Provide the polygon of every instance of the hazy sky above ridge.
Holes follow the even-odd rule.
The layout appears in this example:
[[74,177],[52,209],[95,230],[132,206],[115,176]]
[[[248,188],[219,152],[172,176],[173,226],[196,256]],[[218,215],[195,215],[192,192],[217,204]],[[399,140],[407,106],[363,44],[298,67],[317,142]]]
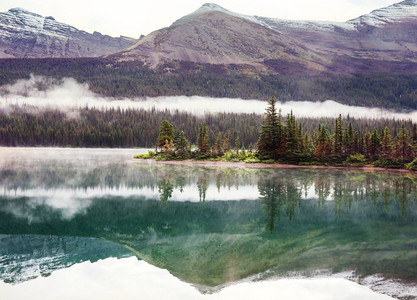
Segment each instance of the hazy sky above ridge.
[[[113,36],[125,35],[136,38],[143,34],[145,35],[155,30],[168,26],[181,17],[196,10],[205,3],[211,1],[203,0],[154,0],[150,1],[126,0],[110,1],[102,0],[0,0],[0,11],[5,11],[15,7],[20,7],[44,16],[53,16],[57,21],[68,24],[91,33],[96,31]],[[295,1],[285,0],[218,0],[213,2],[233,12],[249,15],[255,15],[275,18],[299,20],[344,21],[355,18],[379,8],[393,4],[401,1],[389,0],[299,0]]]

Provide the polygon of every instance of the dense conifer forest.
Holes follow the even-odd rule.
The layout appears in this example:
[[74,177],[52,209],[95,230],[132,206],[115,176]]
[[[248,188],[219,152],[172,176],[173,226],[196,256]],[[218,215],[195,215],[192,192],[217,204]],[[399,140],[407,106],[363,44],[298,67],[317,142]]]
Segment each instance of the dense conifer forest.
[[392,168],[405,168],[417,171],[417,124],[409,124],[411,132],[406,128],[406,123],[402,122],[399,128],[397,123],[396,134],[392,135],[390,127],[386,124],[383,130],[379,132],[376,127],[363,130],[355,129],[352,121],[343,121],[341,114],[335,119],[332,131],[328,130],[323,123],[314,128],[309,128],[310,133],[304,128],[302,122],[297,121],[292,112],[283,118],[280,111],[277,111],[275,98],[271,97],[255,147],[252,143],[246,149],[239,136],[242,131],[237,131],[234,141],[230,131],[226,133],[219,132],[214,143],[210,143],[210,139],[206,123],[202,122],[199,126],[197,140],[197,149],[193,151],[183,130],[176,139],[173,125],[168,120],[163,120],[160,126],[156,146],[157,154],[150,152],[136,158],[150,158],[154,157],[159,160],[210,159],[230,161],[261,162],[277,162],[306,165],[313,164],[318,164],[344,166],[363,166],[368,165]]
[[[0,144],[4,146],[59,146],[82,147],[155,147],[160,125],[163,120],[167,120],[172,124],[175,131],[175,139],[183,130],[187,139],[193,144],[197,144],[200,125],[205,122],[209,143],[214,144],[219,134],[225,136],[230,134],[232,146],[238,137],[242,146],[248,149],[249,144],[256,145],[264,116],[253,114],[236,114],[232,113],[210,114],[200,117],[185,112],[153,111],[130,109],[104,109],[86,108],[65,112],[55,109],[37,109],[29,107],[13,107],[9,109],[0,110]],[[359,137],[364,137],[366,133],[374,130],[381,136],[386,126],[390,129],[391,140],[394,141],[401,129],[403,122],[396,120],[371,120],[348,118],[343,120],[343,126],[348,130],[351,123],[353,132],[358,132]],[[302,127],[303,133],[310,135],[315,140],[319,126],[327,130],[329,137],[333,136],[335,119],[331,118],[300,118],[295,122]],[[411,121],[406,121],[404,125],[411,138],[415,128]],[[286,122],[282,116],[283,128]]]
[[[386,120],[368,120],[349,118],[304,118],[298,119],[291,113],[286,116],[282,116],[272,97],[265,115],[224,113],[220,114],[210,114],[200,117],[184,112],[153,111],[129,109],[104,109],[87,108],[65,112],[55,109],[44,109],[16,106],[0,112],[0,146],[53,146],[86,147],[147,147],[170,154],[170,159],[186,158],[190,157],[191,144],[196,146],[199,154],[196,158],[213,159],[228,155],[228,159],[236,160],[255,159],[259,161],[275,161],[300,164],[364,165],[371,163],[376,166],[391,167],[403,167],[417,157],[417,125],[410,121]],[[250,157],[243,156],[251,152]]]
[[259,73],[250,66],[221,65],[199,64],[188,62],[168,62],[159,66],[155,69],[150,69],[139,61],[117,62],[111,59],[96,58],[59,59],[47,58],[49,59],[0,59],[0,85],[11,84],[18,79],[29,78],[31,74],[58,78],[71,77],[82,83],[87,83],[92,91],[105,97],[130,97],[184,95],[188,96],[197,95],[202,96],[268,100],[270,95],[274,95],[282,101],[320,101],[332,99],[345,104],[372,107],[382,107],[398,109],[417,109],[417,78],[413,70],[409,71],[399,68],[399,73],[393,72],[379,72],[377,67],[368,66],[369,70],[357,74],[337,73],[308,74],[301,71],[293,72],[285,69],[278,72],[275,65],[265,62],[270,68],[267,72]]

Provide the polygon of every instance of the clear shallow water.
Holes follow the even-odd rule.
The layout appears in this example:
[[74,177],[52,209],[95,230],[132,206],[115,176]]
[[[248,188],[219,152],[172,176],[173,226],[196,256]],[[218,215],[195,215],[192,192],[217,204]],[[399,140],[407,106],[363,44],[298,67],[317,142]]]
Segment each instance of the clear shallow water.
[[399,279],[408,285],[407,291],[399,284],[394,284],[399,290],[394,292],[392,287],[380,291],[403,296],[416,286],[417,272],[417,178],[408,175],[357,171],[292,169],[269,170],[160,165],[154,164],[136,164],[130,159],[139,150],[83,149],[20,149],[0,148],[0,277],[8,286],[22,286],[40,275],[53,277],[56,270],[68,268],[77,263],[115,257],[120,258],[134,256],[155,267],[167,270],[178,279],[196,286],[200,291],[211,292],[231,283],[249,278],[268,282],[272,279],[294,277],[340,276],[341,272],[356,280],[367,280],[376,274],[383,278]]

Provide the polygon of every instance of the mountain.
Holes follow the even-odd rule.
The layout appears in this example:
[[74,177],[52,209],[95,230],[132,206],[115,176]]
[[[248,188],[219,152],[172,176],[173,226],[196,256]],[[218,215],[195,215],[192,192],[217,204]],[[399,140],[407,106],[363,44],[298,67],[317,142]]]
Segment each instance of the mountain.
[[[115,53],[94,58],[0,59],[0,85],[15,83],[17,79],[28,78],[33,74],[56,78],[71,77],[82,83],[86,83],[94,93],[109,97],[151,97],[172,95],[203,96],[254,99],[268,99],[273,95],[282,101],[319,101],[330,99],[349,105],[401,109],[417,109],[417,0],[407,0],[369,13],[356,19],[340,22],[295,21],[243,15],[229,11],[215,4],[206,4],[194,12],[181,18],[168,27],[157,30]],[[46,53],[47,45],[32,47],[35,51],[26,51],[27,41],[11,37],[38,34],[39,38],[45,35],[42,25],[34,25],[21,25],[20,33],[8,37],[8,51],[12,51],[10,40],[15,40],[14,48],[21,52],[8,52],[20,56]],[[52,23],[52,18],[32,17],[28,20],[43,20],[44,24]],[[17,12],[8,12],[9,17],[14,14],[23,15]],[[74,40],[68,40],[71,49]],[[76,30],[67,26],[65,31]],[[0,41],[5,40],[4,30]]]
[[67,268],[75,264],[86,261],[96,262],[100,259],[105,259],[109,257],[127,257],[131,254],[120,245],[101,239],[78,237],[27,235],[3,235],[0,235],[0,280],[9,283],[15,284],[30,280],[40,276],[48,276],[53,272],[57,270]]
[[168,60],[189,61],[198,63],[221,64],[247,64],[261,67],[263,61],[269,59],[278,59],[305,64],[313,64],[312,68],[321,69],[320,63],[322,59],[291,38],[257,22],[243,16],[230,12],[215,4],[205,4],[198,10],[176,21],[169,27],[153,32],[119,54],[121,60],[132,60],[139,59],[153,66]]
[[187,61],[197,63],[252,65],[259,69],[271,67],[279,71],[279,65],[287,69],[297,65],[301,70],[312,71],[340,71],[354,72],[358,68],[371,68],[363,65],[363,60],[376,62],[387,61],[396,63],[417,61],[417,0],[407,0],[346,22],[295,21],[242,15],[229,11],[215,4],[205,4],[198,10],[176,21],[169,27],[155,31],[128,48],[113,56],[119,60],[140,60],[154,67],[166,61]]
[[357,26],[361,26],[384,27],[385,25],[406,22],[416,23],[417,11],[417,0],[406,0],[387,7],[375,10],[368,14],[352,20],[347,22]]
[[30,57],[34,58],[51,57],[95,57],[116,52],[130,46],[136,42],[135,39],[124,37],[115,38],[96,32],[92,34],[77,29],[69,25],[58,22],[52,17],[45,17],[20,8],[13,8],[6,12],[0,13],[0,58],[15,57]]

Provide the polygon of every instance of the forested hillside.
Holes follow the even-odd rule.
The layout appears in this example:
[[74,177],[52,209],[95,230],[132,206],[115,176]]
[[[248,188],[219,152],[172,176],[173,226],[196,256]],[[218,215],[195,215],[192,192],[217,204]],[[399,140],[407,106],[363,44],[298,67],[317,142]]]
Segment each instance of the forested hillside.
[[[278,72],[274,71],[275,66],[281,62],[269,62],[271,67],[268,72],[256,74],[254,69],[250,66],[198,64],[189,62],[171,62],[163,64],[154,69],[149,68],[139,61],[119,62],[109,59],[78,58],[80,59],[6,59],[0,60],[0,85],[10,84],[21,78],[29,78],[30,74],[48,76],[56,78],[71,77],[82,83],[87,83],[92,91],[101,95],[109,97],[130,97],[183,95],[190,96],[195,95],[204,96],[267,100],[272,94],[282,101],[321,101],[332,99],[345,104],[372,107],[382,107],[396,109],[417,109],[417,77],[413,70],[404,70],[404,66],[398,65],[398,72],[392,71],[387,73],[387,69],[395,69],[395,64],[387,68],[378,69],[377,61],[365,66],[368,70],[357,74],[337,73],[309,74],[291,67]],[[350,62],[345,62],[337,68],[341,68]]]

